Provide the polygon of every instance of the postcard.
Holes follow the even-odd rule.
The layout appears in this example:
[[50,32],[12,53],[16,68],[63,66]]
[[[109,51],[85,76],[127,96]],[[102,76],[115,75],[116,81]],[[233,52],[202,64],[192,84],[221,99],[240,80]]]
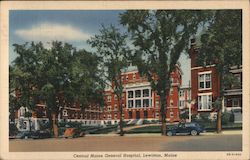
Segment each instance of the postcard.
[[75,160],[130,159],[146,160],[177,159],[233,159],[246,160],[250,158],[249,147],[249,122],[250,118],[249,99],[249,14],[250,2],[246,0],[218,1],[183,1],[4,1],[0,2],[1,10],[1,55],[0,98],[1,110],[0,155],[3,160],[34,159],[71,159]]

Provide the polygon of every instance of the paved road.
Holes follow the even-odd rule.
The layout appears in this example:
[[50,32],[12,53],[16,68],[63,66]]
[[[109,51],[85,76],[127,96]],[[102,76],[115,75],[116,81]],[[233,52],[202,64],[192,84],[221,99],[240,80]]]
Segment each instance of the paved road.
[[30,139],[26,140],[10,140],[10,152],[31,152],[44,151],[48,152],[73,151],[242,151],[242,135],[238,134],[236,135],[212,135],[190,136],[175,136],[171,137],[155,135],[130,135],[121,137],[117,136],[88,136],[80,138],[70,139],[54,139],[34,140]]

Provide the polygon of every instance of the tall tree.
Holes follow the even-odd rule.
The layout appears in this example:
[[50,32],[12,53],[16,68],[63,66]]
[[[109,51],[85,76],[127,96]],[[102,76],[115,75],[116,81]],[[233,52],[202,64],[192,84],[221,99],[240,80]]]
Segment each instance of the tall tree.
[[[18,57],[14,60],[14,65],[10,67],[10,72],[9,76],[10,82],[9,88],[10,86],[10,108],[18,109],[23,106],[24,108],[25,106],[25,116],[29,119],[29,123],[30,129],[31,131],[31,121],[30,119],[32,115],[32,110],[34,109],[35,105],[35,93],[34,89],[35,85],[35,81],[34,74],[35,76],[37,70],[35,62],[37,57],[34,53],[36,50],[42,44],[37,44],[31,43],[30,46],[26,43],[22,45],[14,44],[15,49],[13,50],[17,53]],[[21,93],[17,98],[15,92],[19,92]]]
[[217,10],[214,14],[209,24],[207,29],[201,36],[201,45],[199,50],[200,52],[198,58],[198,60],[201,65],[212,64],[216,64],[217,71],[220,77],[220,97],[218,97],[214,106],[217,111],[217,133],[221,132],[221,125],[222,107],[224,99],[224,95],[225,87],[233,83],[237,83],[229,71],[231,66],[237,66],[242,65],[242,10]]
[[190,36],[196,33],[199,26],[205,21],[210,12],[179,10],[138,10],[132,11],[127,11],[121,14],[120,23],[127,27],[132,36],[133,43],[136,49],[133,59],[134,63],[138,66],[139,71],[142,75],[146,75],[151,84],[152,89],[155,90],[160,97],[161,113],[161,120],[162,124],[161,131],[162,135],[165,135],[166,131],[166,121],[167,99],[171,85],[170,76],[171,72],[175,70],[175,66],[180,56],[183,51],[187,51],[188,47],[189,41]]
[[117,97],[118,106],[119,110],[120,120],[119,124],[120,128],[120,136],[124,136],[123,127],[123,111],[122,100],[123,88],[123,84],[121,79],[122,69],[125,69],[128,65],[128,57],[130,53],[130,51],[126,43],[127,35],[122,33],[120,33],[118,29],[111,25],[112,26],[106,27],[102,26],[100,30],[100,34],[95,36],[91,38],[88,42],[92,47],[96,48],[97,55],[99,55],[103,61],[102,65],[105,70],[106,68],[106,78],[107,82],[109,81],[114,93]]
[[[71,44],[69,44],[56,41],[52,43],[52,47],[49,49],[44,48],[42,43],[27,43],[23,45],[14,44],[15,50],[18,56],[14,61],[13,66],[10,66],[10,83],[13,89],[17,88],[21,91],[21,95],[20,99],[23,101],[22,106],[31,108],[29,109],[34,111],[34,108],[41,100],[45,102],[48,116],[55,138],[58,134],[57,119],[59,112],[59,106],[67,103],[71,104],[74,102],[79,102],[83,108],[87,105],[97,104],[102,105],[102,98],[103,88],[99,79],[99,68],[97,68],[98,61],[97,57],[90,53],[83,50],[77,51]],[[63,101],[59,100],[61,93],[63,96]],[[11,104],[16,104],[13,100]]]

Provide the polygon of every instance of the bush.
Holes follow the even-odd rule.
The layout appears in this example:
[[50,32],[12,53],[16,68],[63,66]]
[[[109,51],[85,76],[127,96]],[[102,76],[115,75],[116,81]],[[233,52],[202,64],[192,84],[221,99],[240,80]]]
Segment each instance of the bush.
[[15,124],[16,123],[9,123],[9,135],[16,135],[18,132],[18,130]]
[[231,114],[228,112],[224,112],[222,115],[222,125],[225,125],[229,123]]
[[151,124],[151,122],[147,120],[143,120],[143,124]]
[[229,118],[229,122],[234,122],[234,113],[232,111]]
[[51,123],[48,121],[45,122],[45,123],[41,121],[38,121],[40,128],[40,130],[45,130],[50,129]]

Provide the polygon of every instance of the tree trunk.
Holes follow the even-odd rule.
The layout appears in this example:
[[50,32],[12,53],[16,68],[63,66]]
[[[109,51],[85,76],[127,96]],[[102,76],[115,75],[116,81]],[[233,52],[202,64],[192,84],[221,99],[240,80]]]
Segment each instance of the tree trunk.
[[123,136],[124,135],[123,126],[123,116],[122,118],[123,113],[123,109],[121,104],[120,103],[119,101],[119,107],[120,117],[120,121],[119,125],[120,129],[120,136]]
[[217,112],[217,133],[221,133],[222,129],[221,121],[222,117],[222,111],[220,107]]
[[54,113],[52,113],[52,122],[54,137],[57,138],[58,136],[58,128],[57,123],[58,125],[57,120],[57,115]]
[[165,96],[164,94],[160,96],[161,106],[161,120],[162,124],[161,129],[161,133],[162,135],[166,135],[166,104],[167,106],[166,101],[166,94]]

